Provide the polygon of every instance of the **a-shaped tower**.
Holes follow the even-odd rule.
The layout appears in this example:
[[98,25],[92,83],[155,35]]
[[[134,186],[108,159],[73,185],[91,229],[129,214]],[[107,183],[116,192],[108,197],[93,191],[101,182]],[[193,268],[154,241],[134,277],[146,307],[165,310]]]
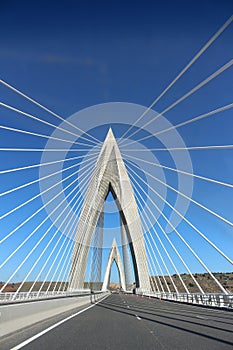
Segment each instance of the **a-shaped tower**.
[[103,210],[105,201],[110,191],[115,200],[120,215],[122,228],[127,237],[129,244],[134,270],[136,287],[145,290],[150,290],[150,284],[148,267],[144,240],[141,223],[133,190],[128,174],[115,138],[110,128],[103,145],[89,183],[79,220],[73,252],[69,286],[70,290],[82,289],[84,285],[84,279],[89,250],[98,220]]
[[124,275],[123,265],[121,259],[121,258],[117,245],[116,241],[114,238],[112,245],[109,255],[109,257],[108,259],[103,283],[102,288],[103,291],[107,290],[109,284],[111,269],[112,265],[115,260],[119,273],[121,289],[126,290],[125,274]]

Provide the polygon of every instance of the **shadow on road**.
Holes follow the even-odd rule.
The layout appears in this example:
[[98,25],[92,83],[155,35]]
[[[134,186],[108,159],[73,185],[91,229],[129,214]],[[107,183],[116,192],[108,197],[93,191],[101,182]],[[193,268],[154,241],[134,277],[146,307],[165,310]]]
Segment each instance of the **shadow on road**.
[[[220,328],[213,325],[205,324],[201,323],[200,321],[196,322],[196,320],[186,320],[183,318],[192,317],[184,313],[184,314],[172,311],[163,310],[162,304],[159,308],[153,310],[150,306],[149,310],[143,307],[139,307],[138,305],[133,305],[130,301],[130,308],[127,308],[127,303],[122,305],[122,300],[120,300],[119,304],[111,301],[111,297],[96,305],[96,306],[100,308],[104,308],[109,310],[127,315],[135,318],[135,314],[140,315],[140,318],[143,320],[155,323],[175,329],[213,340],[222,344],[225,344],[233,346],[233,336],[231,341],[224,339],[224,333],[228,336],[230,335],[226,333],[233,334],[232,332],[233,330]],[[219,336],[211,335],[206,333],[207,327],[214,335],[217,331]],[[199,330],[192,329],[192,327],[198,327]],[[184,323],[184,325],[179,325],[174,323],[180,323]],[[175,315],[175,317],[172,317],[166,314]],[[216,323],[216,320],[209,320]],[[227,325],[233,325],[228,323]],[[146,316],[148,315],[152,317]]]

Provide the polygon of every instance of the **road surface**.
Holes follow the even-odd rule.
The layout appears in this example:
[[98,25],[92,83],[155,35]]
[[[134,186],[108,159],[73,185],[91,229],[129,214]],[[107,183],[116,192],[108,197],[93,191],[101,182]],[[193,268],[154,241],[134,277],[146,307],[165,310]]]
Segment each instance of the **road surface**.
[[[233,312],[206,308],[140,297],[134,295],[112,294],[96,305],[79,314],[80,310],[76,310],[77,315],[64,322],[64,319],[72,314],[66,314],[31,327],[18,333],[0,340],[0,349],[5,350],[13,349],[18,344],[34,336],[34,340],[21,348],[25,350],[73,350],[106,349],[110,350],[139,349],[156,349],[160,350],[170,349],[175,350],[196,349],[200,350],[209,349],[214,350],[233,349]],[[63,322],[54,328],[50,329],[58,321]],[[50,330],[40,335],[41,330],[48,330],[48,326]]]

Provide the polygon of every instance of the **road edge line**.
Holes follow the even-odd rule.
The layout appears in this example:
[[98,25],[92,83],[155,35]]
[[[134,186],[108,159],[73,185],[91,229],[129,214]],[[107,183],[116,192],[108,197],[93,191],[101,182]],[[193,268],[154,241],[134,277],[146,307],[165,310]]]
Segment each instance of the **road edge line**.
[[40,332],[35,335],[10,349],[11,350],[18,350],[27,345],[33,341],[47,333],[57,327],[69,320],[90,309],[108,297],[110,295],[107,295],[102,299],[87,307],[81,310],[76,313],[71,315],[60,321],[51,326]]

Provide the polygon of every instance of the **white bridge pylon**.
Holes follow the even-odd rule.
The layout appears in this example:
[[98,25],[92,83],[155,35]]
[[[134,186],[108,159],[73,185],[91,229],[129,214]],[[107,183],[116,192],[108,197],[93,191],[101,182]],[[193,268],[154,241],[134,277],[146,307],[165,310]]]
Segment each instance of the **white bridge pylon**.
[[84,285],[84,280],[89,251],[98,220],[103,210],[105,201],[110,191],[115,200],[121,219],[121,229],[125,232],[129,246],[132,258],[136,287],[145,290],[150,290],[150,280],[144,238],[138,210],[132,186],[124,163],[114,135],[110,128],[102,147],[88,186],[79,220],[74,246],[70,276],[69,289],[72,290],[82,289]]
[[104,291],[108,289],[108,287],[110,280],[110,279],[111,270],[114,260],[116,264],[118,269],[121,288],[125,291],[126,289],[125,275],[124,273],[123,266],[121,258],[117,244],[115,238],[114,238],[110,252],[108,260],[104,277],[104,281],[102,287],[102,291]]

